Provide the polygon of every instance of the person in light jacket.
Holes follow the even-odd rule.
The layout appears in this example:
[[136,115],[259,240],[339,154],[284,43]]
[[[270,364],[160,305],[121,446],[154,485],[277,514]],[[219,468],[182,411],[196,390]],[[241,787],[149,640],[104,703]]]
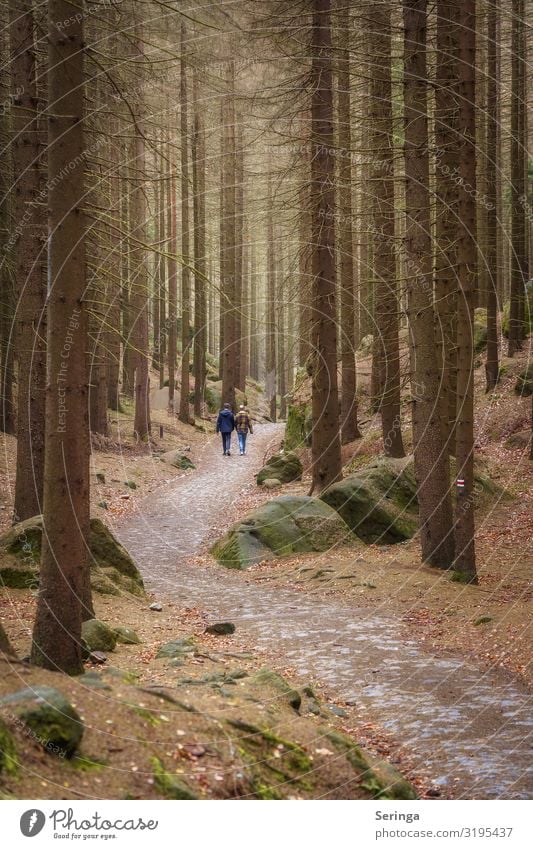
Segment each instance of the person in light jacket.
[[246,440],[248,433],[252,434],[253,432],[251,419],[243,404],[241,405],[239,411],[235,417],[235,427],[237,431],[240,452],[241,456],[246,454]]

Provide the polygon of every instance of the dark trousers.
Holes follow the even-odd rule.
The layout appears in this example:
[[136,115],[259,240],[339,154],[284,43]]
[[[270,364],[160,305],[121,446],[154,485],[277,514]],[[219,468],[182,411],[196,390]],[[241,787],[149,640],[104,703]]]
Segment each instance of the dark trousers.
[[225,454],[226,453],[230,451],[231,447],[231,432],[227,433],[223,432],[221,433],[222,439],[223,450]]

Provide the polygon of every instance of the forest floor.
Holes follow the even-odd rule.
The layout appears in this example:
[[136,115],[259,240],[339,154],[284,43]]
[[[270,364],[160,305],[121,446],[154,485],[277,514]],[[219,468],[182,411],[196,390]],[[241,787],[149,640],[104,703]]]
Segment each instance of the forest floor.
[[[152,598],[162,602],[163,612],[154,613],[136,599],[96,597],[97,615],[105,621],[136,628],[143,645],[117,647],[112,662],[142,685],[176,687],[176,671],[154,657],[163,641],[192,634],[202,645],[178,672],[186,674],[182,692],[188,700],[214,699],[211,689],[186,684],[187,680],[228,677],[235,664],[249,674],[265,663],[292,678],[301,688],[311,684],[331,722],[373,750],[395,761],[423,795],[521,797],[528,792],[520,746],[531,727],[525,714],[530,651],[531,593],[526,556],[532,537],[532,478],[527,449],[529,399],[518,398],[511,392],[522,358],[516,358],[495,393],[483,396],[481,368],[477,375],[478,455],[499,485],[511,495],[493,502],[479,515],[477,537],[479,588],[452,584],[447,575],[421,566],[416,540],[392,547],[368,546],[264,563],[238,574],[214,564],[207,548],[232,522],[275,493],[266,493],[255,485],[254,474],[282,437],[282,426],[261,425],[249,442],[250,456],[222,458],[214,435],[164,419],[164,440],[156,440],[158,450],[187,449],[197,469],[184,473],[160,462],[146,446],[136,446],[127,435],[127,415],[113,438],[93,452],[93,474],[103,470],[107,481],[94,500],[106,499],[108,508],[102,515],[138,560]],[[27,651],[35,600],[26,591],[10,590],[1,614],[17,650]],[[357,466],[380,451],[379,432],[371,421],[362,444],[343,448]],[[225,617],[238,625],[232,637],[204,636],[206,623]],[[227,783],[207,770],[204,791],[209,795],[232,795]],[[314,729],[300,737],[320,752],[329,751],[313,717],[308,717]],[[283,493],[302,493],[308,488],[305,481],[283,487]],[[286,717],[283,734],[297,736],[294,716]],[[217,710],[232,713],[227,687]],[[203,772],[205,762],[193,755],[189,760]],[[132,491],[123,483],[133,477],[139,486]],[[215,775],[226,775],[226,767],[214,764]]]

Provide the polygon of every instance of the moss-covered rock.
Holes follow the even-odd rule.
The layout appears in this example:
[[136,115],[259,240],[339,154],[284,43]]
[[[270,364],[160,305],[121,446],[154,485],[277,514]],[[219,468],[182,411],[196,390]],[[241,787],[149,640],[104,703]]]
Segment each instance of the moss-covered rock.
[[408,800],[413,800],[418,798],[414,787],[389,763],[360,748],[351,738],[346,735],[328,728],[321,729],[325,736],[338,751],[343,753],[353,768],[360,776],[362,788],[367,790],[375,799]]
[[266,667],[261,669],[256,673],[248,678],[246,683],[247,687],[260,692],[262,700],[268,703],[279,700],[288,705],[296,711],[300,709],[302,700],[300,693],[289,684],[284,677],[272,670]]
[[323,501],[339,513],[351,530],[366,543],[392,544],[411,538],[417,530],[418,518],[418,508],[416,494],[416,486],[412,458],[395,459],[391,458],[380,458],[330,487],[320,496]]
[[151,761],[155,786],[163,796],[169,799],[180,800],[198,800],[200,797],[184,782],[174,773],[167,772],[159,758],[153,757]]
[[116,642],[127,645],[134,645],[141,644],[141,640],[137,633],[133,629],[123,626],[119,626],[113,629],[116,638]]
[[288,452],[296,449],[311,445],[312,420],[311,415],[311,407],[309,403],[300,403],[302,404],[291,403],[288,407],[287,418],[284,437],[284,446]]
[[305,496],[280,496],[262,505],[231,528],[224,538],[215,544],[211,551],[218,561],[229,568],[243,569],[255,563],[300,552],[325,551],[337,544],[356,542],[355,538],[340,516],[326,504],[318,499]]
[[261,485],[267,479],[277,479],[282,483],[286,483],[301,479],[303,470],[301,462],[297,455],[292,452],[274,454],[256,476],[257,485]]
[[22,721],[31,732],[29,736],[41,745],[49,753],[57,756],[70,758],[79,746],[84,732],[83,722],[75,709],[59,690],[46,686],[36,686],[15,692],[0,699],[0,706],[6,706]]
[[114,629],[98,619],[91,619],[82,623],[82,640],[88,652],[99,651],[105,652],[115,650],[117,639]]
[[185,470],[194,469],[195,465],[188,456],[181,451],[177,450],[172,450],[162,454],[159,459],[163,462],[167,463],[177,468]]
[[15,741],[6,724],[0,718],[0,775],[15,775],[18,769],[18,761]]
[[156,656],[158,658],[178,658],[193,653],[195,649],[195,641],[193,636],[191,636],[186,638],[170,641],[160,647]]
[[282,486],[281,481],[276,478],[268,478],[263,481],[263,487],[268,490],[278,489]]
[[[122,591],[141,596],[145,594],[142,577],[133,560],[106,525],[99,518],[91,518],[88,543],[90,552],[91,583],[94,591],[106,594],[118,594]],[[16,588],[34,588],[38,587],[43,517],[36,516],[14,525],[0,539],[0,581],[6,586]]]
[[533,363],[529,363],[527,367],[518,375],[515,387],[515,392],[522,396],[531,396],[533,393]]

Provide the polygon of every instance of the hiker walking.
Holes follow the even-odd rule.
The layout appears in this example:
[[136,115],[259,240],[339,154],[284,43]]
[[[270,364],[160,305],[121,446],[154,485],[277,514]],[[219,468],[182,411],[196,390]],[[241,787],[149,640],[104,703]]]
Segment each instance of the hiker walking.
[[225,403],[222,410],[221,409],[218,415],[216,425],[216,432],[221,434],[222,438],[223,454],[225,456],[230,456],[231,442],[231,436],[232,432],[235,428],[235,419],[229,403]]
[[235,417],[235,427],[237,431],[240,452],[241,456],[246,454],[246,440],[248,433],[253,433],[252,423],[249,415],[244,406],[245,405],[240,405],[239,411]]

